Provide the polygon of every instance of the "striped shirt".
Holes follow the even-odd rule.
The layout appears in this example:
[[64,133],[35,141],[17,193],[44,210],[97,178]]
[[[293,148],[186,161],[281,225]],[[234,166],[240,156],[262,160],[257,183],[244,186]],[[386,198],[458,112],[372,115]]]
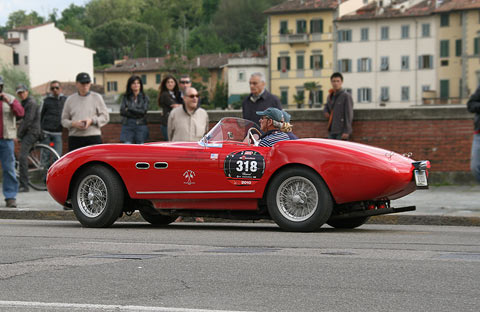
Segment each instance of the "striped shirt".
[[262,137],[260,141],[259,146],[270,147],[272,147],[275,143],[286,140],[290,140],[289,136],[285,133],[278,130],[272,130],[267,132],[262,136]]

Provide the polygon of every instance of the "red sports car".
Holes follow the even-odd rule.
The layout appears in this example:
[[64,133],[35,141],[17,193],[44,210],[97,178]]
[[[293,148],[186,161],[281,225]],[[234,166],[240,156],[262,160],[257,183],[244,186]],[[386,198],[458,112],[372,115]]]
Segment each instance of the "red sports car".
[[419,188],[428,188],[427,170],[430,166],[429,161],[416,161],[387,150],[351,142],[325,139],[305,139],[282,141],[271,147],[259,147],[257,130],[254,123],[240,118],[223,118],[198,142],[164,142],[139,145],[121,144],[105,144],[86,147],[70,152],[55,163],[48,171],[47,186],[52,197],[62,205],[71,206],[79,222],[86,227],[109,227],[124,213],[130,214],[138,210],[144,219],[154,225],[166,225],[172,222],[179,216],[212,217],[236,219],[273,219],[282,229],[290,231],[315,231],[325,223],[337,228],[355,228],[366,222],[370,216],[414,210],[416,206],[397,208],[390,207],[390,201],[406,195]]

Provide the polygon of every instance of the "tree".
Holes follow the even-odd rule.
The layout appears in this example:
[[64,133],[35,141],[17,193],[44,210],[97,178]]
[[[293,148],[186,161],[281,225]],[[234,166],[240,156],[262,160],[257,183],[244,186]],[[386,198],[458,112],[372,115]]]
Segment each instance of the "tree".
[[228,106],[228,86],[224,83],[220,81],[217,81],[216,87],[211,101],[212,106],[216,108],[217,107],[224,109]]
[[12,12],[9,16],[6,25],[7,29],[11,29],[23,26],[30,26],[39,25],[45,22],[45,19],[39,15],[36,11],[31,11],[31,13],[27,14],[25,10],[17,10],[19,11]]
[[[114,59],[119,59],[120,57],[127,56],[132,57],[138,44],[146,39],[147,35],[152,38],[156,35],[156,31],[152,26],[137,22],[124,19],[116,19],[95,28],[93,31],[91,39],[92,47],[105,49],[109,51]],[[110,63],[114,63],[112,59]]]
[[[15,89],[18,84],[25,84],[30,90],[30,81],[26,73],[18,69],[17,69],[10,65],[2,65],[0,62],[0,74],[4,80],[4,92],[11,94],[15,94]],[[36,94],[31,91],[30,93],[37,101],[40,100],[40,95]]]
[[310,81],[312,82],[306,82],[304,83],[304,87],[308,92],[309,90],[309,106],[310,108],[314,106],[318,101],[317,96],[317,90],[318,92],[321,88],[321,85],[314,81]]
[[224,41],[218,37],[212,24],[207,25],[203,24],[193,30],[190,34],[188,44],[188,51],[194,55],[208,54],[213,53],[223,52],[227,52],[228,48]]
[[142,10],[146,10],[150,9],[145,4],[145,0],[138,0],[134,1],[126,0],[91,0],[85,7],[85,13],[86,21],[91,28],[97,27],[103,24],[108,23],[114,20],[123,19],[140,22]]
[[294,99],[294,101],[297,105],[297,108],[302,108],[304,103],[305,97],[304,99],[304,94],[302,93],[300,94],[295,94],[293,95]]

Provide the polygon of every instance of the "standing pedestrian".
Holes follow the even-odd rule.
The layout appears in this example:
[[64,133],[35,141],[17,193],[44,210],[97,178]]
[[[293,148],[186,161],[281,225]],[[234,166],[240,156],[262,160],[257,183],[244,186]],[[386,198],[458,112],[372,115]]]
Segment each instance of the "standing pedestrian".
[[61,122],[63,127],[67,128],[69,132],[68,142],[69,152],[82,147],[102,143],[101,132],[101,128],[109,122],[109,114],[107,108],[101,95],[90,90],[91,84],[90,76],[86,73],[79,73],[76,78],[76,85],[78,92],[73,94],[67,98],[63,109]]
[[44,138],[41,142],[49,146],[52,141],[54,150],[55,149],[59,156],[62,156],[63,150],[62,132],[63,128],[61,122],[61,117],[65,101],[66,101],[67,97],[63,95],[61,85],[59,81],[55,80],[50,83],[50,89],[51,93],[44,99],[40,116],[42,133]]
[[324,109],[324,115],[328,121],[327,130],[328,128],[328,139],[335,139],[348,140],[352,132],[353,108],[353,101],[351,96],[347,91],[342,88],[343,82],[343,77],[341,73],[337,72],[332,74],[330,78],[332,87],[329,95],[327,98],[327,102]]
[[202,108],[198,107],[199,95],[195,88],[187,88],[185,96],[185,104],[175,108],[170,113],[168,121],[168,136],[171,141],[183,141],[194,142],[200,140],[208,130],[209,126],[209,120],[208,113]]
[[162,81],[160,85],[160,90],[158,100],[158,106],[163,109],[161,121],[160,119],[162,135],[165,141],[169,141],[168,132],[168,120],[170,112],[175,108],[181,106],[183,102],[180,93],[177,81],[172,75],[167,75]]
[[18,189],[18,183],[15,172],[14,140],[16,139],[16,117],[22,117],[24,114],[24,110],[21,104],[16,100],[14,96],[7,94],[3,92],[4,84],[3,77],[0,75],[0,156],[0,160],[2,167],[2,188],[6,203],[6,207],[11,208],[16,208],[16,197]]
[[128,79],[125,93],[123,96],[120,111],[120,115],[123,116],[121,133],[120,137],[120,141],[125,143],[132,144],[130,143],[142,144],[148,139],[148,131],[146,115],[149,107],[149,97],[143,93],[143,84],[141,79],[138,75],[133,75]]
[[255,113],[258,111],[263,111],[270,107],[279,108],[277,109],[282,110],[281,102],[277,97],[266,90],[265,85],[265,77],[261,72],[257,72],[252,74],[249,81],[250,91],[251,91],[250,95],[245,98],[242,103],[242,110],[243,118],[252,121],[258,125],[259,125],[260,121],[260,116]]
[[186,90],[191,87],[192,87],[192,82],[190,76],[187,74],[183,75],[182,75],[179,80],[179,87],[180,95],[183,102]]
[[472,95],[467,103],[467,108],[470,113],[475,113],[474,122],[474,133],[471,152],[471,170],[474,176],[479,183],[480,181],[480,85]]
[[21,121],[17,131],[17,136],[21,141],[19,161],[19,171],[20,175],[19,177],[20,183],[18,192],[29,192],[28,181],[29,183],[28,170],[28,155],[34,144],[39,140],[41,131],[40,128],[40,116],[39,107],[34,99],[29,94],[29,89],[23,84],[19,84],[16,89],[17,96],[20,98],[24,111],[24,116]]

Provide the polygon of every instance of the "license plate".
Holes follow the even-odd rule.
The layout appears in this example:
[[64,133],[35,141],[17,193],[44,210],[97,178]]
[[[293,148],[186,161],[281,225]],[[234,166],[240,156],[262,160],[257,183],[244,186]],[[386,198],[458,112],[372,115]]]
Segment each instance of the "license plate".
[[427,177],[426,175],[426,171],[424,170],[414,170],[415,181],[417,186],[420,187],[427,187],[428,185]]

